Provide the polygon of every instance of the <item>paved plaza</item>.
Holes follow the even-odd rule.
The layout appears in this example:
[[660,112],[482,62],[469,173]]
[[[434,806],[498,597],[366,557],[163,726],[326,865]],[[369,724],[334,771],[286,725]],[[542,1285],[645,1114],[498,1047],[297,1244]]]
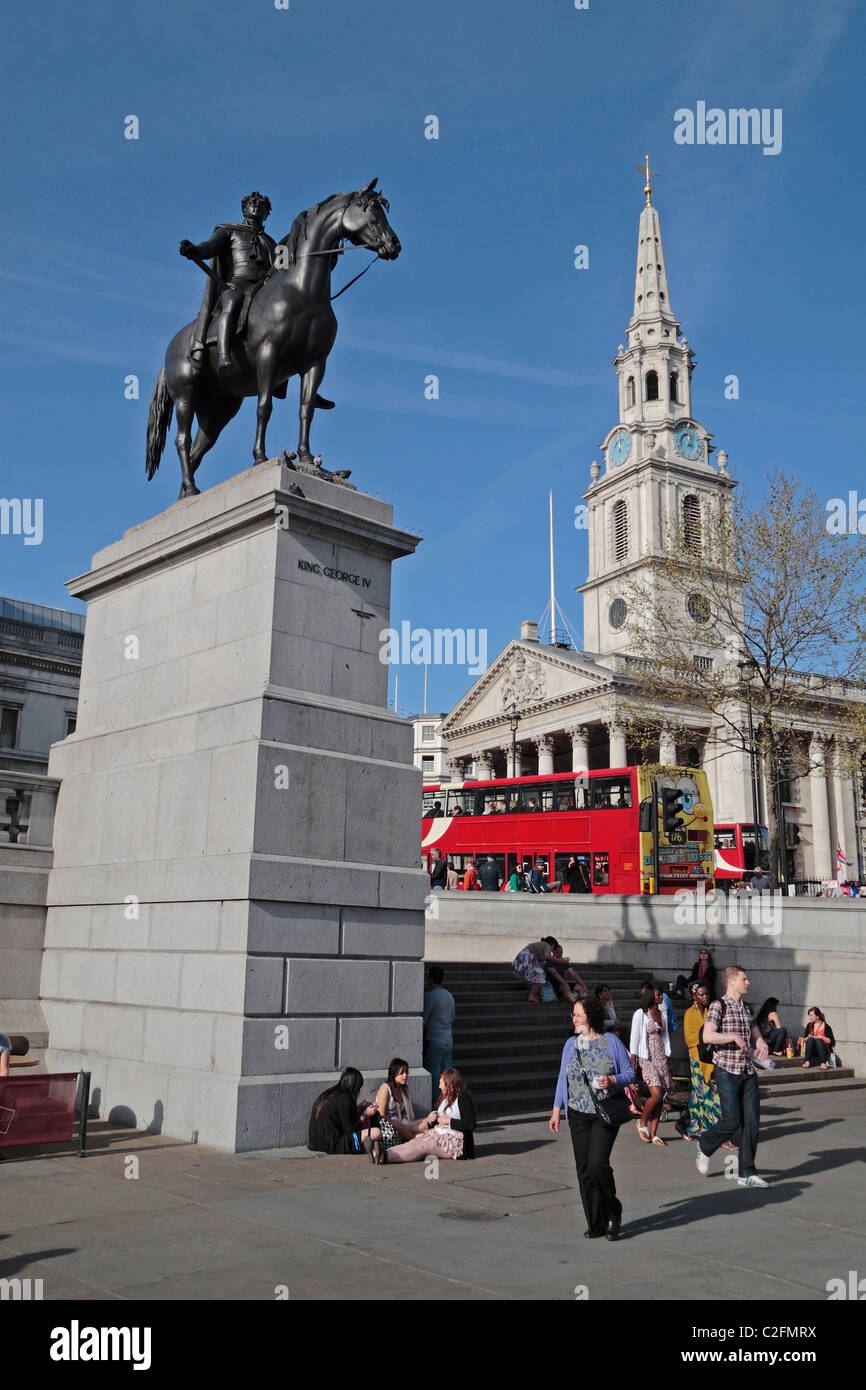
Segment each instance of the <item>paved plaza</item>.
[[693,1152],[666,1122],[659,1131],[670,1141],[665,1149],[643,1147],[629,1124],[614,1148],[614,1170],[625,1211],[621,1241],[585,1241],[568,1133],[554,1139],[541,1121],[480,1130],[475,1163],[440,1163],[438,1179],[426,1178],[424,1164],[373,1168],[365,1159],[313,1156],[301,1149],[235,1155],[96,1123],[86,1159],[78,1160],[72,1147],[29,1159],[12,1149],[0,1167],[0,1277],[42,1279],[45,1300],[270,1300],[277,1299],[403,1300],[744,1299],[825,1301],[827,1280],[866,1272],[866,1212],[862,1198],[862,1163],[866,1150],[866,1091],[765,1102],[758,1167],[773,1184],[768,1191],[746,1190],[724,1178],[722,1155],[715,1157],[710,1179],[697,1175]]

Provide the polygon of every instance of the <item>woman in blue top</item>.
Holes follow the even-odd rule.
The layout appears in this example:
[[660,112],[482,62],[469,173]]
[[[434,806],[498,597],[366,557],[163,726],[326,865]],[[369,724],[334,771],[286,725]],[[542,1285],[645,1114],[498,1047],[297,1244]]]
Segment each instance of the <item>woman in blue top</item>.
[[576,1035],[565,1043],[549,1127],[554,1134],[558,1133],[563,1109],[567,1112],[582,1203],[587,1222],[585,1237],[616,1240],[620,1231],[622,1208],[617,1196],[610,1156],[619,1128],[609,1128],[599,1118],[591,1095],[583,1078],[582,1069],[599,1096],[610,1095],[635,1081],[635,1074],[627,1051],[615,1034],[604,1032],[604,1009],[598,997],[590,996],[575,1003],[572,1016]]

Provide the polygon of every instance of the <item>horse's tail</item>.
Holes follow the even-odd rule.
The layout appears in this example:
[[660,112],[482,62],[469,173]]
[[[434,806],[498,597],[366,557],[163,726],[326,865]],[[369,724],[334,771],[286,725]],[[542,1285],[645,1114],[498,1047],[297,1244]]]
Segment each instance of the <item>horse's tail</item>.
[[164,449],[168,428],[172,418],[173,402],[166,386],[164,366],[160,371],[154,388],[149,410],[146,449],[146,472],[148,480],[152,479],[159,466],[160,459]]

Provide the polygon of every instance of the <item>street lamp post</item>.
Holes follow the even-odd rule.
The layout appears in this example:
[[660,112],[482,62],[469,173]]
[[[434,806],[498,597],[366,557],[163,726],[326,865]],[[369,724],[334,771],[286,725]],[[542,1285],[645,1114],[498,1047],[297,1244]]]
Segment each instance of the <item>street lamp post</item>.
[[516,704],[513,704],[509,712],[510,725],[512,736],[512,754],[511,775],[516,778],[516,733],[520,720],[517,710]]
[[753,818],[753,829],[755,848],[755,870],[759,868],[758,803],[757,772],[755,755],[753,718],[750,683],[752,678],[758,670],[758,665],[751,656],[737,662],[745,684],[748,719],[750,757],[750,776]]

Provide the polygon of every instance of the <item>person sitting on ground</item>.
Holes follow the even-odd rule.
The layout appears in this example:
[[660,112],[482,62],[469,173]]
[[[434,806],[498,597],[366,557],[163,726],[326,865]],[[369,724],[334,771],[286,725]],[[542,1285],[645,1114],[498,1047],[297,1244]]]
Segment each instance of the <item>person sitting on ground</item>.
[[391,1148],[387,1152],[387,1162],[409,1162],[422,1160],[431,1155],[442,1158],[471,1160],[475,1158],[474,1135],[476,1116],[474,1101],[458,1070],[452,1067],[445,1070],[439,1078],[439,1096],[436,1109],[424,1121],[425,1129],[411,1140]]
[[408,1088],[409,1067],[404,1058],[393,1058],[389,1064],[387,1078],[379,1087],[376,1097],[376,1109],[380,1118],[379,1125],[383,1147],[386,1151],[396,1144],[414,1137],[424,1126],[424,1119],[416,1120]]
[[768,1045],[770,1053],[777,1056],[785,1056],[788,1037],[786,1029],[781,1023],[777,1010],[779,1003],[779,999],[771,995],[763,1003],[755,1019],[755,1025]]
[[[548,982],[544,966],[551,958],[553,950],[548,939],[531,943],[520,952],[511,964],[516,975],[530,985],[529,1002],[541,1002],[539,988]],[[565,996],[572,1004],[576,999],[566,982],[554,966],[553,977],[561,986]]]
[[480,866],[478,873],[482,890],[498,892],[502,883],[502,873],[493,855],[488,854],[484,863]]
[[835,1037],[821,1010],[813,1005],[808,1011],[808,1020],[804,1038],[798,1040],[798,1045],[803,1044],[805,1051],[804,1068],[809,1068],[816,1059],[820,1069],[828,1069],[831,1054],[835,1049]]
[[431,890],[444,890],[447,885],[447,866],[444,860],[440,849],[434,848],[431,854],[431,867],[430,872]]
[[548,982],[553,980],[555,985],[559,987],[563,997],[568,997],[569,991],[563,976],[567,975],[578,985],[578,998],[586,997],[589,993],[588,989],[579,973],[563,955],[563,948],[556,938],[551,935],[541,939],[551,947],[551,957],[543,964]]
[[716,971],[710,951],[702,947],[687,979],[682,974],[677,977],[673,994],[674,998],[684,998],[691,983],[700,983],[706,985],[711,1003],[716,998]]
[[642,989],[641,1006],[633,1015],[629,1050],[632,1064],[636,1071],[639,1062],[642,1077],[650,1093],[637,1124],[638,1134],[642,1141],[662,1146],[666,1143],[657,1134],[664,1093],[672,1084],[670,1057],[670,1043],[666,1012],[664,1008],[662,990],[650,985]]
[[480,886],[478,873],[473,859],[469,858],[466,862],[463,879],[463,891],[480,891]]
[[382,1134],[378,1127],[372,1125],[365,1136],[363,1132],[363,1116],[371,1122],[376,1113],[376,1107],[370,1104],[359,1107],[357,1098],[365,1081],[361,1072],[352,1067],[346,1067],[336,1084],[323,1091],[314,1102],[309,1122],[308,1147],[311,1151],[332,1154],[359,1154],[366,1151],[374,1161],[380,1161]]

